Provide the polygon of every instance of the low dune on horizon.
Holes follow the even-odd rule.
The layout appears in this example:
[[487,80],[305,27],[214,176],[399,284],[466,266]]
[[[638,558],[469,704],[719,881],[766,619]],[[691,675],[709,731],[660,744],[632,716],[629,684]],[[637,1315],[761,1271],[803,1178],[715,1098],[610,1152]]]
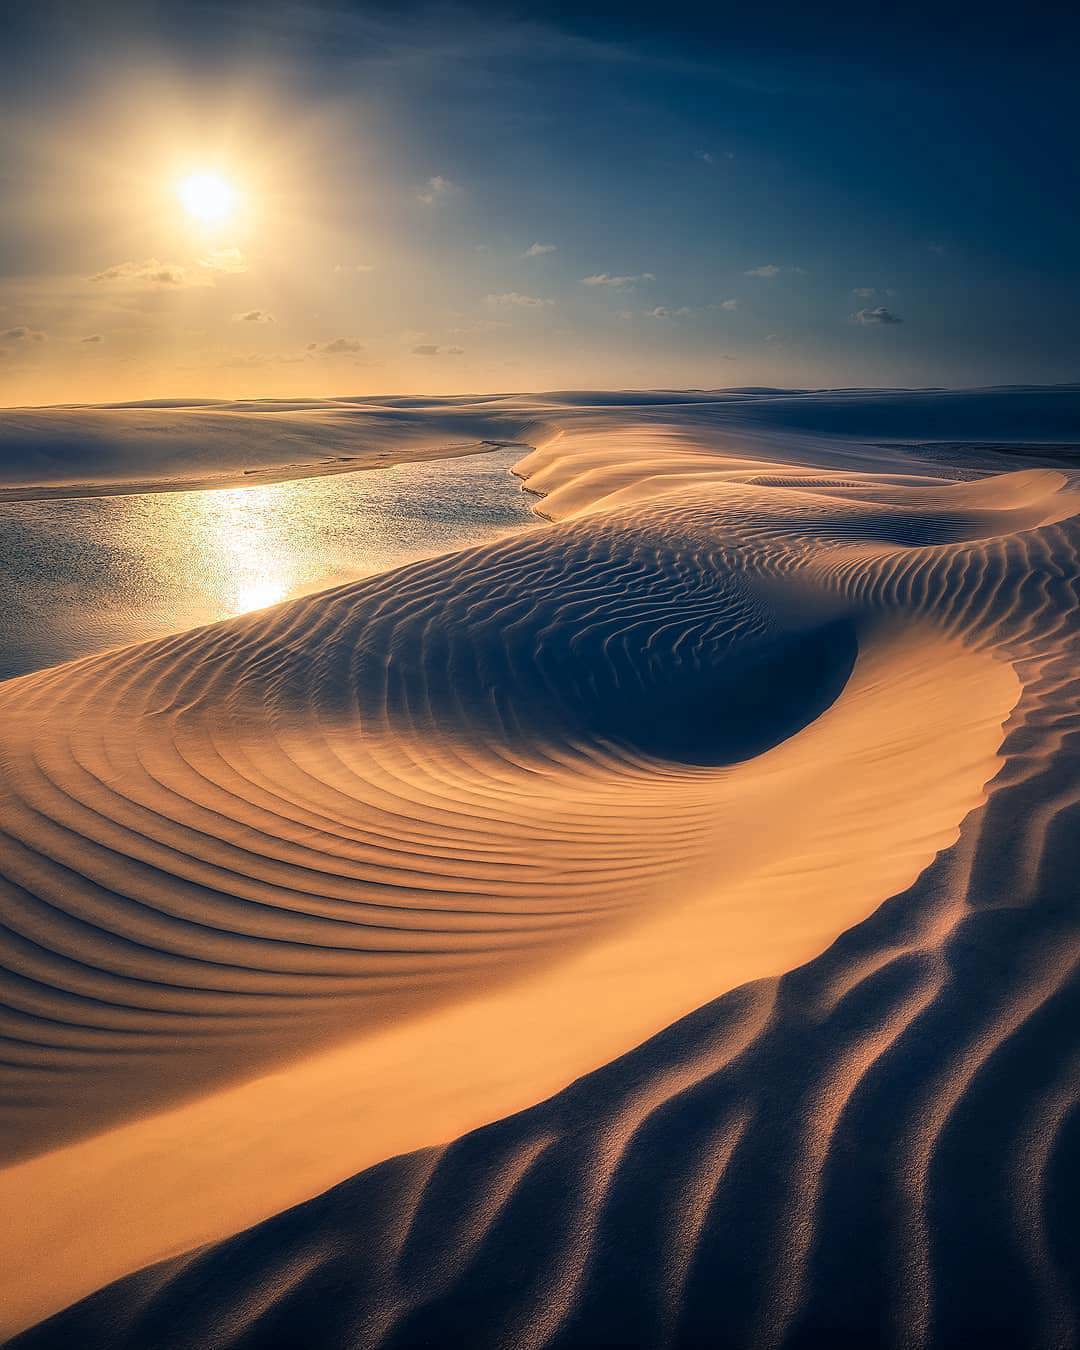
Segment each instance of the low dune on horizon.
[[590,1349],[594,1347],[1068,1347],[1080,1332],[1080,1270],[1076,1251],[1078,1027],[1080,385],[971,390],[738,390],[145,404],[0,411],[0,511],[85,497],[229,489],[515,449],[514,473],[534,499],[535,525],[226,619],[118,646],[88,641],[82,656],[0,681],[0,884],[4,1043],[0,1075],[0,1199],[0,1334],[22,1350]]

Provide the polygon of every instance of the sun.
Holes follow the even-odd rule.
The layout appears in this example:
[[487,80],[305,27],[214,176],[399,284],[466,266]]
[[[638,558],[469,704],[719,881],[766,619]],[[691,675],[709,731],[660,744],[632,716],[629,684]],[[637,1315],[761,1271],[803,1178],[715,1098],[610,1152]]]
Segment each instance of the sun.
[[181,179],[178,185],[178,193],[182,206],[189,215],[202,222],[213,222],[223,220],[232,212],[236,199],[236,192],[232,185],[215,173],[198,173]]

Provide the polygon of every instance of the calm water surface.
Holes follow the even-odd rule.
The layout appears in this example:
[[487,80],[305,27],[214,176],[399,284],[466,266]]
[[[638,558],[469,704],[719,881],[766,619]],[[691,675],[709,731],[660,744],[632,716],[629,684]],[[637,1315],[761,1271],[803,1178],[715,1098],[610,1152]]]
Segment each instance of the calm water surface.
[[527,495],[508,469],[524,453],[519,449],[352,474],[248,488],[0,504],[0,679],[106,648],[215,621],[421,558],[496,538],[532,523]]

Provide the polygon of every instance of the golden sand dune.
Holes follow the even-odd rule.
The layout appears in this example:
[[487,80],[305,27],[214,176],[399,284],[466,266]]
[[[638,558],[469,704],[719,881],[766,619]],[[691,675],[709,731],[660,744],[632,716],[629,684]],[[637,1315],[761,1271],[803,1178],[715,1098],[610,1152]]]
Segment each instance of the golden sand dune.
[[830,1343],[947,1344],[1004,1325],[1017,1345],[1064,1345],[1071,1313],[1058,1209],[1070,1080],[1063,1038],[1076,936],[1065,902],[1076,807],[1076,493],[1049,469],[949,484],[858,447],[708,433],[695,420],[577,412],[516,469],[556,524],[500,543],[413,566],[229,622],[0,684],[5,1024],[0,1205],[26,1218],[1,1251],[11,1332],[155,1260],[177,1258],[108,1288],[19,1341],[28,1346],[797,1346]]

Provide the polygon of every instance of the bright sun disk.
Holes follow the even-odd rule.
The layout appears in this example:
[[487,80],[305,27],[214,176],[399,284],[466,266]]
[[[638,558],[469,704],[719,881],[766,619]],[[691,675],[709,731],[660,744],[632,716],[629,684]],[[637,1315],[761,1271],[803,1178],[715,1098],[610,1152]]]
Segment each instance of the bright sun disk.
[[232,186],[218,175],[207,173],[199,173],[183,179],[178,186],[179,197],[186,212],[197,219],[205,222],[218,221],[228,215],[234,205],[236,194]]

